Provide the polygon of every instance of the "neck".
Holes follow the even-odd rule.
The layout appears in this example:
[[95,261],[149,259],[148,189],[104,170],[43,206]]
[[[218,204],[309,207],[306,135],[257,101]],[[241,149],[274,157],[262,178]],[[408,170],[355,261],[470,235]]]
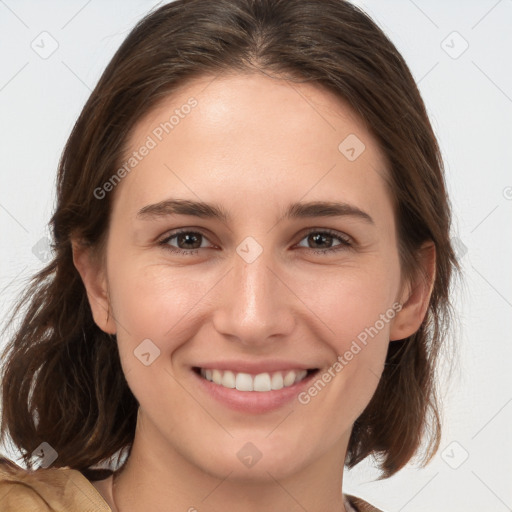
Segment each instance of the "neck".
[[[202,467],[202,461],[193,462],[176,447],[170,445],[168,440],[164,440],[148,421],[143,428],[138,424],[130,456],[121,470],[114,476],[110,506],[114,512],[184,512],[201,512],[211,510],[242,510],[249,512],[264,510],[271,512],[291,511],[326,512],[346,512],[342,493],[343,463],[349,433],[334,447],[308,465],[291,472],[286,468],[265,465],[263,457],[254,467],[240,469],[241,464],[237,459],[234,468],[221,468],[218,474]],[[205,459],[215,456],[215,446],[210,453],[205,454]],[[305,451],[298,446],[297,451]]]

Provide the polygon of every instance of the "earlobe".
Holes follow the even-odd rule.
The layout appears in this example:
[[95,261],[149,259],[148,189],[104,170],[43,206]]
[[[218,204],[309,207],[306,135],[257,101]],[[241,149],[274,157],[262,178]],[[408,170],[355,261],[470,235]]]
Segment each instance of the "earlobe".
[[418,257],[421,268],[418,268],[414,279],[407,284],[400,300],[402,308],[395,318],[390,331],[390,341],[405,339],[418,331],[424,319],[427,312],[435,280],[436,270],[436,254],[434,242],[428,242],[423,245],[418,252]]
[[116,327],[114,319],[111,313],[110,303],[108,291],[108,284],[105,272],[101,265],[93,258],[90,247],[83,245],[76,241],[72,241],[73,262],[80,275],[85,288],[94,320],[100,329],[109,334],[116,334]]

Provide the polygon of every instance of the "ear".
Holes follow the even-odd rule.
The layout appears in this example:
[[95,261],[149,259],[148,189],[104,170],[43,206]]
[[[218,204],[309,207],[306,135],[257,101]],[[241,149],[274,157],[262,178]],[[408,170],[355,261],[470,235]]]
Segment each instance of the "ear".
[[100,329],[109,334],[116,334],[116,329],[115,322],[111,312],[106,275],[103,267],[92,254],[92,249],[88,246],[81,244],[77,241],[72,241],[73,262],[81,277],[84,284],[94,320],[96,324]]
[[390,341],[405,339],[415,333],[420,327],[427,311],[435,280],[436,270],[436,254],[434,242],[427,242],[420,249],[418,255],[420,266],[413,279],[408,280],[403,289],[400,299],[402,308],[395,317],[390,332]]

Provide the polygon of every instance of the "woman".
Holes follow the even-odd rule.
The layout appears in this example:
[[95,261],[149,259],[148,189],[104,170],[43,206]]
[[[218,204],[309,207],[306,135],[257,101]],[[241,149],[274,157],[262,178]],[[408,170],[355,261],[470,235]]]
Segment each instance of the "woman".
[[425,465],[438,449],[441,428],[435,386],[436,361],[448,321],[450,277],[456,262],[449,238],[450,212],[438,146],[414,80],[395,47],[369,17],[348,2],[337,0],[177,0],[150,14],[135,27],[111,61],[84,108],[65,147],[58,174],[58,202],[52,221],[55,258],[36,278],[19,305],[29,307],[4,356],[2,430],[20,450],[29,469],[39,460],[38,471],[26,471],[5,460],[1,465],[0,510],[101,510],[119,512],[198,510],[242,510],[376,511],[367,501],[342,493],[343,464],[350,468],[374,454],[385,479],[396,473],[418,452],[424,440]]

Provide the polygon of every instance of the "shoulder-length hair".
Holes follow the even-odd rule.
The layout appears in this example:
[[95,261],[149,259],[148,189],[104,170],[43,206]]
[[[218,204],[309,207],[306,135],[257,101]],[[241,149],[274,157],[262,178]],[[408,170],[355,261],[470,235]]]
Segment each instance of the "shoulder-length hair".
[[136,25],[113,57],[80,114],[65,147],[59,164],[56,209],[51,220],[53,259],[35,276],[11,316],[22,318],[4,353],[1,439],[9,436],[30,468],[32,451],[42,442],[48,442],[58,453],[54,467],[70,466],[92,479],[100,477],[93,467],[130,448],[135,432],[138,404],[124,378],[115,341],[94,323],[82,280],[73,263],[71,240],[77,239],[102,253],[114,194],[99,199],[94,191],[101,188],[119,168],[129,135],[140,118],[192,78],[232,72],[272,74],[290,81],[319,84],[348,102],[376,138],[389,166],[389,187],[394,204],[402,272],[410,277],[419,271],[419,246],[431,240],[436,248],[435,279],[425,320],[413,336],[390,343],[385,367],[375,394],[353,426],[345,462],[349,469],[370,455],[376,456],[383,479],[394,474],[412,458],[426,439],[424,464],[431,460],[439,447],[441,433],[440,410],[435,378],[439,351],[446,337],[450,316],[449,294],[452,271],[458,266],[450,241],[450,209],[439,148],[415,81],[397,49],[370,17],[354,5],[342,0],[176,0],[149,14]]

